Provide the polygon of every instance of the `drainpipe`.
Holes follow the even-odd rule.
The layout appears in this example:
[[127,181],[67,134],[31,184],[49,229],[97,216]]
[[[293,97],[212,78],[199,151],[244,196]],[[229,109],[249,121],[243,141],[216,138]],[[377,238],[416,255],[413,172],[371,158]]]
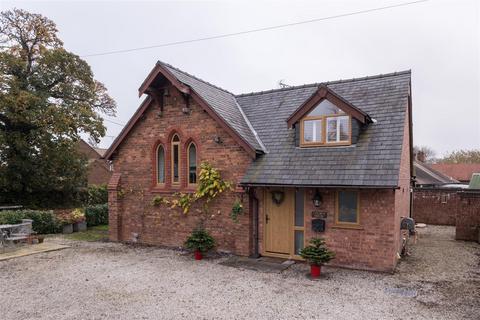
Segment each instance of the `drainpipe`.
[[253,226],[253,235],[254,247],[253,254],[249,257],[251,258],[255,258],[255,259],[260,257],[259,252],[259,223],[258,204],[258,200],[256,197],[254,188],[249,188],[248,192],[249,196],[249,206],[252,214]]

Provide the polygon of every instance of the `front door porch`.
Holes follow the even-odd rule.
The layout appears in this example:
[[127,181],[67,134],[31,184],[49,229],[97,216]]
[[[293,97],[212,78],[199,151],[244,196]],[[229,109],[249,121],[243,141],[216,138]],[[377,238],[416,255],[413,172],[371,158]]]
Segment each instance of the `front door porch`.
[[267,256],[295,259],[302,259],[299,255],[300,250],[305,246],[305,238],[304,234],[305,230],[304,207],[304,189],[296,188],[265,188],[264,193],[263,227],[264,241],[262,255]]

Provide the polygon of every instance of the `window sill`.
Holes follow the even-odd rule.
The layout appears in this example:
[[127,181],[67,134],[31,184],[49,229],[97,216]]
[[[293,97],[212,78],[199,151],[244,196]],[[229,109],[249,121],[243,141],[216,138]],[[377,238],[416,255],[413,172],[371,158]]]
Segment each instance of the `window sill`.
[[159,187],[153,187],[148,190],[152,193],[168,194],[179,193],[185,193],[190,194],[195,192],[195,189],[183,188],[179,187],[181,186],[176,187],[172,186],[168,187],[163,187],[157,186]]
[[349,229],[360,230],[364,230],[364,227],[362,225],[358,224],[336,224],[332,226],[332,228],[337,229]]
[[321,147],[334,147],[345,146],[349,146],[353,144],[349,141],[350,142],[327,143],[305,143],[301,142],[300,145],[301,148]]

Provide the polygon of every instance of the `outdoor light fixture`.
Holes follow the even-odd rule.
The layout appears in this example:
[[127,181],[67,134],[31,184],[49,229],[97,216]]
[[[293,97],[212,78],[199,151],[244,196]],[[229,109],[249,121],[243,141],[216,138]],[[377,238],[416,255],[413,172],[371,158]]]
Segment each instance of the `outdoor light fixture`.
[[272,200],[275,204],[280,205],[282,202],[284,198],[284,193],[285,192],[276,190],[271,192],[272,194]]
[[320,206],[322,202],[322,198],[318,190],[317,188],[314,196],[312,200],[315,207],[320,207]]

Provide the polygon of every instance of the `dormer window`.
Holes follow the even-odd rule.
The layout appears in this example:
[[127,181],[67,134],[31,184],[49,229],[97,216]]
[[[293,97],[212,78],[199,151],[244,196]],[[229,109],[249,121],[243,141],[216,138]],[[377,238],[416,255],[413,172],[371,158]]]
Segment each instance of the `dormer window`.
[[302,147],[317,146],[340,145],[349,145],[351,141],[351,117],[328,100],[324,99],[309,113],[299,121],[300,123],[300,144]]

